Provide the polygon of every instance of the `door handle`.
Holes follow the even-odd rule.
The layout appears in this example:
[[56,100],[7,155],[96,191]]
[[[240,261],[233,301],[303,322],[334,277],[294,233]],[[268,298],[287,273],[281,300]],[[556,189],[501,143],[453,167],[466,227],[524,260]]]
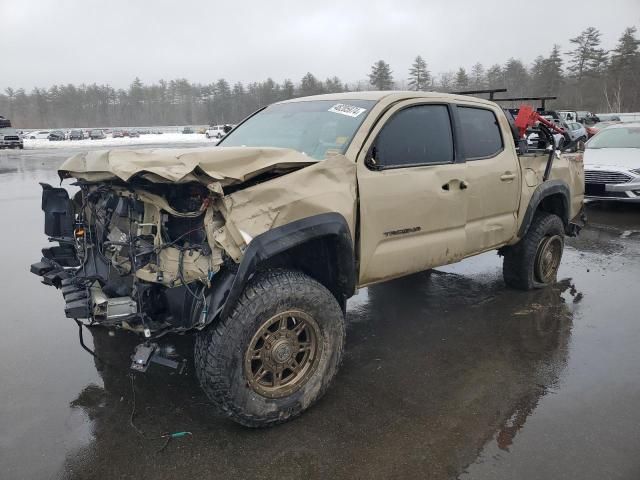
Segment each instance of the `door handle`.
[[500,181],[510,181],[515,179],[516,177],[516,175],[512,173],[506,172],[505,174],[501,175],[500,179],[502,180]]

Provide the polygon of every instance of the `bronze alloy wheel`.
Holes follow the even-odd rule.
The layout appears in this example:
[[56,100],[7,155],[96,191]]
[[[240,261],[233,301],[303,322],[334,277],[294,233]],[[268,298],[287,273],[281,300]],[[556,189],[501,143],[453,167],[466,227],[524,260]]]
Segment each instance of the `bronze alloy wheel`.
[[545,236],[539,245],[535,260],[534,269],[536,280],[546,284],[552,282],[555,277],[560,264],[563,250],[563,238],[559,235]]
[[301,311],[291,310],[273,316],[263,323],[251,340],[245,354],[244,371],[249,386],[257,393],[269,398],[281,398],[291,394],[303,386],[316,369],[322,352],[322,337],[318,324],[311,316]]

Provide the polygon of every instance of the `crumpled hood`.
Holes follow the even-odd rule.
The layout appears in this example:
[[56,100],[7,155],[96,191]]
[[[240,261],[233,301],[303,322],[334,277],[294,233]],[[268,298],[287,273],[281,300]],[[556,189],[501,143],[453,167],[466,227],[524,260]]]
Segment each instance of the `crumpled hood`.
[[205,147],[201,148],[177,149],[105,150],[77,154],[65,161],[58,170],[61,179],[72,177],[89,181],[101,181],[113,179],[128,181],[134,177],[140,176],[152,182],[165,183],[182,183],[196,181],[206,184],[218,182],[222,187],[242,183],[258,175],[268,172],[286,172],[295,170],[319,162],[317,160],[291,149],[265,147]]

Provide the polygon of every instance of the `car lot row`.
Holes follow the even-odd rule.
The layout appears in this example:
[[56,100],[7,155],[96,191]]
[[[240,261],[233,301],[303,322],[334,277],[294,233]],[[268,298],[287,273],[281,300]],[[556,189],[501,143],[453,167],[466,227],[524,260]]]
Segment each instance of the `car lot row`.
[[[117,128],[115,129],[69,129],[65,130],[61,129],[29,131],[15,131],[14,133],[22,139],[35,140],[40,140],[45,139],[51,141],[78,140],[90,139],[95,140],[109,138],[122,138],[129,137],[134,138],[149,134],[159,135],[165,133],[159,129],[149,129],[139,128],[123,129]],[[212,138],[219,139],[226,135],[235,125],[226,124],[222,125],[212,125],[207,128],[202,127],[197,129],[186,125],[181,131],[182,134],[204,134],[208,138]]]
[[95,139],[103,139],[110,135],[114,138],[131,137],[136,137],[147,134],[162,134],[163,132],[159,130],[135,129],[73,129],[69,130],[45,130],[25,132],[21,133],[21,137],[24,139],[36,140],[37,139],[46,139],[52,141],[72,140]]

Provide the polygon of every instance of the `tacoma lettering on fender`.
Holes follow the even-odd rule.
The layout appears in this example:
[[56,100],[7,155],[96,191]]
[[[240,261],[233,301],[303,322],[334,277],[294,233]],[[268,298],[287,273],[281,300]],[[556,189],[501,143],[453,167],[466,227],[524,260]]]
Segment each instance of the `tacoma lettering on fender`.
[[76,155],[59,167],[60,179],[74,179],[75,193],[43,184],[42,206],[47,237],[58,245],[43,249],[43,258],[30,269],[62,291],[67,317],[97,325],[130,330],[144,336],[144,342],[136,351],[132,368],[144,371],[161,335],[174,332],[192,332],[197,336],[195,350],[196,373],[205,392],[220,411],[245,426],[263,426],[283,422],[300,414],[324,393],[339,367],[345,340],[344,314],[347,300],[357,288],[457,261],[493,249],[503,255],[505,284],[520,289],[541,288],[555,281],[566,235],[577,234],[582,209],[584,185],[581,153],[568,155],[555,151],[550,133],[536,151],[527,148],[511,117],[493,102],[467,96],[416,92],[357,92],[295,99],[271,105],[247,118],[214,148],[102,151]]

